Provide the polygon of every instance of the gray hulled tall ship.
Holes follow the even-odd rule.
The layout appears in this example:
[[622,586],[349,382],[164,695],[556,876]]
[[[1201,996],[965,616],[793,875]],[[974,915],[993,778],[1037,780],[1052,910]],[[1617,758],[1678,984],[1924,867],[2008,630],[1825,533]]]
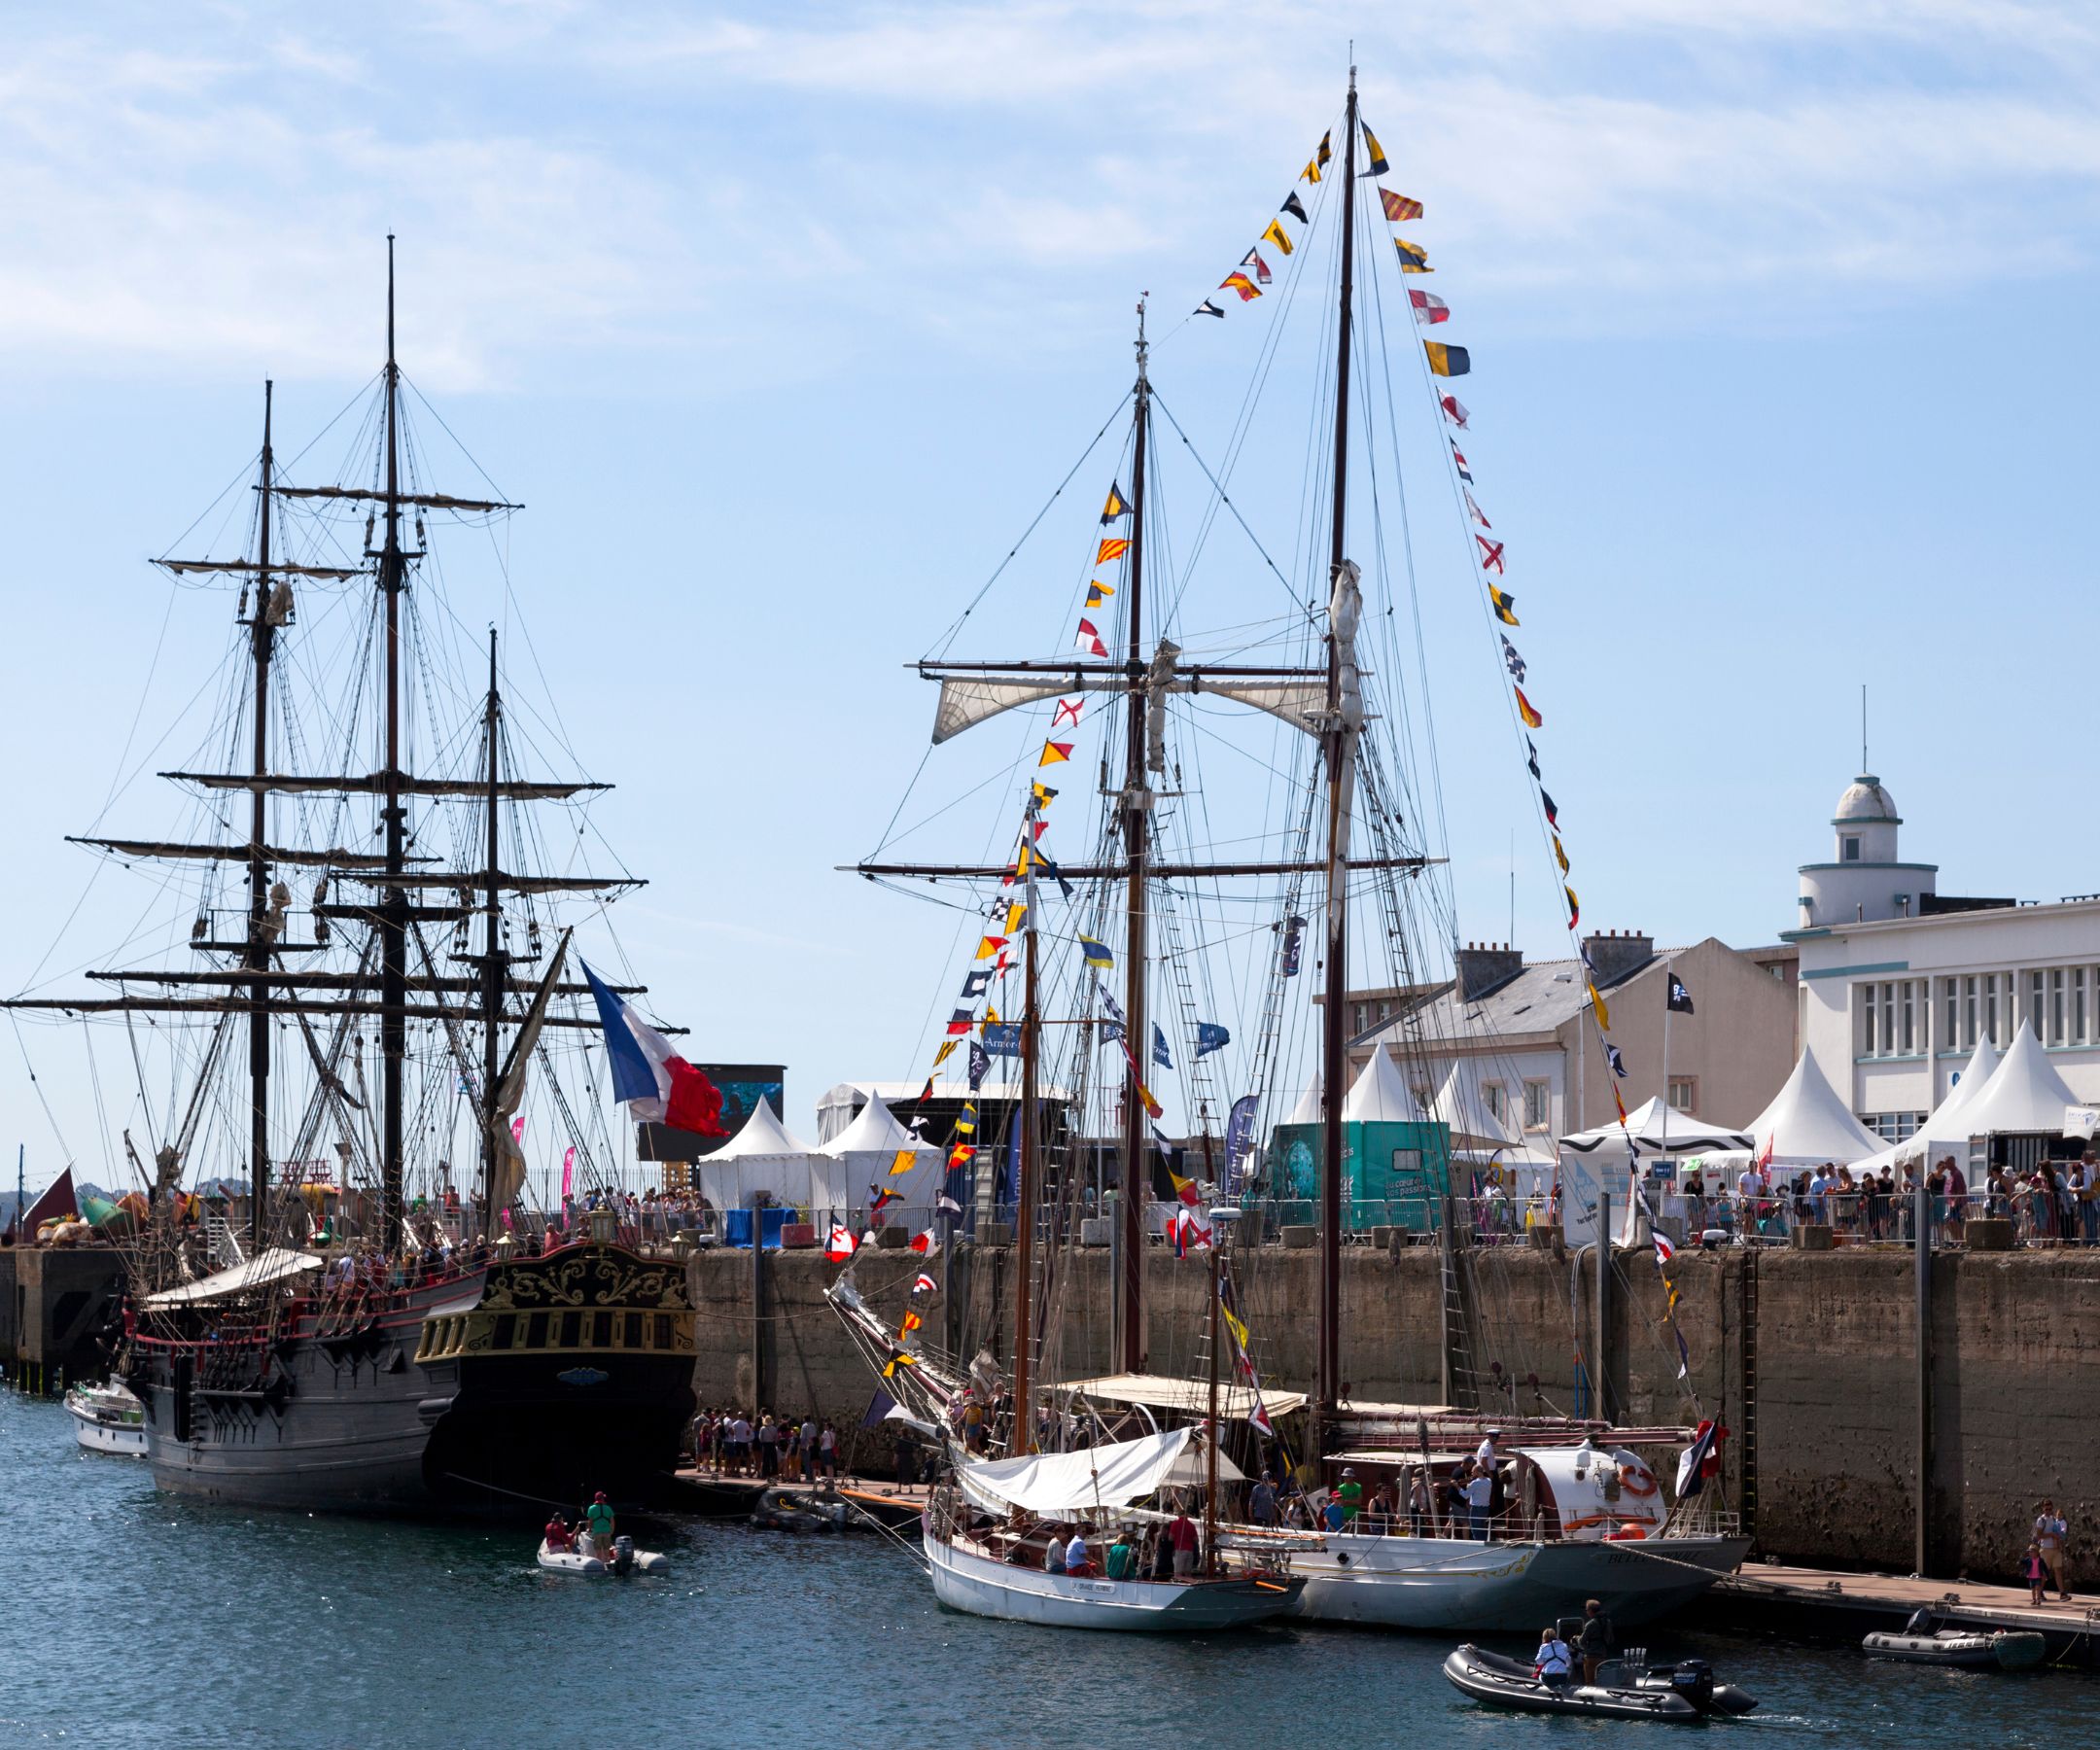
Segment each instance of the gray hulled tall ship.
[[444,587],[431,528],[499,528],[518,507],[492,490],[471,497],[431,485],[410,410],[425,406],[396,362],[390,238],[386,365],[354,408],[348,459],[335,480],[289,480],[277,466],[267,386],[261,445],[239,557],[158,560],[179,585],[219,589],[238,603],[218,707],[185,768],[159,774],[189,799],[185,827],[157,840],[92,835],[77,841],[153,878],[161,896],[130,942],[164,946],[166,962],[93,971],[90,993],[25,991],[7,1006],[97,1036],[121,1031],[136,1090],[96,1082],[104,1134],[116,1134],[148,1208],[129,1239],[123,1375],[145,1404],[149,1463],[160,1488],[223,1500],[302,1509],[539,1511],[602,1489],[635,1502],[670,1471],[692,1402],[693,1323],[682,1261],[646,1250],[613,1210],[578,1208],[591,1187],[611,1185],[621,1153],[589,984],[574,976],[576,919],[605,933],[604,905],[638,881],[576,868],[599,783],[539,775],[562,747],[558,718],[507,697],[493,630],[486,649],[452,635],[467,608]]

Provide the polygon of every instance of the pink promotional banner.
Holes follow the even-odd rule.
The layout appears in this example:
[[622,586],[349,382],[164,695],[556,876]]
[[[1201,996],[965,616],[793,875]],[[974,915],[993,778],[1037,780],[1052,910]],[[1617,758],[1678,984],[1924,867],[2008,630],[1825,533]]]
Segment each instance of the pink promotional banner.
[[561,1196],[565,1205],[573,1195],[573,1173],[576,1152],[573,1144],[565,1151],[561,1191]]

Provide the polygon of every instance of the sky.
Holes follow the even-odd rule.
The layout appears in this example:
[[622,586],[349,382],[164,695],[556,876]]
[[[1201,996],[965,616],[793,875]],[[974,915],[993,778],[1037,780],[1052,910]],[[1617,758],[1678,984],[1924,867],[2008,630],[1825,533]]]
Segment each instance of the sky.
[[[451,611],[465,629],[501,618],[578,767],[619,786],[590,820],[648,888],[616,911],[621,951],[701,1059],[786,1063],[789,1126],[812,1136],[817,1096],[839,1080],[915,1078],[956,968],[955,918],[835,872],[1011,758],[926,752],[931,691],[904,666],[939,644],[1129,389],[1135,301],[1152,294],[1155,383],[1197,453],[1220,457],[1282,298],[1184,324],[1254,239],[1341,104],[1353,42],[1363,99],[1455,316],[1438,334],[1472,350],[1467,451],[1522,607],[1522,642],[1589,925],[1751,945],[1794,925],[1795,865],[1829,855],[1831,806],[1859,764],[1863,684],[1872,764],[1901,803],[1907,855],[1942,864],[1942,890],[2048,898],[2100,888],[2085,781],[2096,602],[2090,494],[2100,199],[2100,21],[2087,7],[1995,0],[1501,0],[1417,13],[1263,3],[685,7],[439,0],[338,15],[232,5],[12,10],[0,23],[0,455],[14,499],[0,663],[13,726],[0,985],[15,991],[103,958],[131,917],[66,836],[96,823],[149,835],[176,818],[148,757],[227,645],[231,604],[150,569],[250,465],[264,376],[275,378],[280,451],[298,452],[366,389],[381,359],[384,236],[399,233],[401,358],[418,392],[509,498],[508,599],[465,562]],[[1509,935],[1533,955],[1566,948],[1490,642],[1482,643],[1462,522],[1418,515],[1414,549],[1459,935]],[[1114,433],[962,629],[954,654],[1058,649]],[[1232,489],[1263,547],[1295,577],[1317,326],[1296,320]],[[0,1088],[31,1155],[52,1161],[91,1088],[49,1032],[0,1055]],[[1228,525],[1202,549],[1226,602],[1266,586],[1250,543]],[[913,847],[971,858],[1003,817],[981,796]],[[1203,486],[1175,441],[1160,487],[1197,522]]]

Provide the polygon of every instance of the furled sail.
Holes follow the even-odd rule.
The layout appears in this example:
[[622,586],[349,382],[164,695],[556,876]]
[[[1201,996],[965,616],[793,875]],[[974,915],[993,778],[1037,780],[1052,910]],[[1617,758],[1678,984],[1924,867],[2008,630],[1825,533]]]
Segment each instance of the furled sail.
[[946,678],[942,679],[932,741],[937,746],[982,721],[1013,708],[1060,696],[1068,689],[1063,680],[1048,682],[993,678]]

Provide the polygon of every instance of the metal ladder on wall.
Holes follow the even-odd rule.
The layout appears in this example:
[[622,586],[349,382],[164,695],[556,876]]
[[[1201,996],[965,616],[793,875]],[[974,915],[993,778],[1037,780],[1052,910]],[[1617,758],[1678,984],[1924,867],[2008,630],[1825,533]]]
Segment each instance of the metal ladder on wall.
[[1744,1531],[1755,1538],[1757,1527],[1758,1452],[1757,1356],[1759,1322],[1759,1261],[1762,1248],[1754,1240],[1745,1249],[1739,1280],[1738,1308],[1741,1360],[1741,1426],[1737,1433],[1740,1473],[1740,1519]]
[[[1467,1240],[1453,1224],[1440,1237],[1439,1248],[1442,1303],[1442,1330],[1444,1345],[1445,1392],[1450,1408],[1479,1409],[1479,1372],[1473,1351],[1471,1303],[1467,1280]],[[1459,1200],[1452,1198],[1445,1201],[1440,1217],[1448,1224],[1454,1223]]]

